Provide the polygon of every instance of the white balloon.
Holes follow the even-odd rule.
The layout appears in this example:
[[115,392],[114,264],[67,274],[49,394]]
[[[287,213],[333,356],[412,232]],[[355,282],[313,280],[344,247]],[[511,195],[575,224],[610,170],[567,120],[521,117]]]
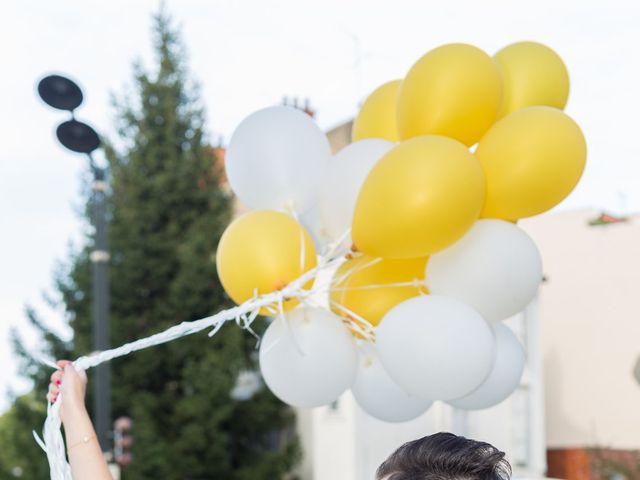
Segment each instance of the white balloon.
[[542,261],[538,250],[532,239],[522,230],[510,222],[493,219],[484,219],[476,222],[472,228],[457,242],[448,248],[431,256],[426,265],[426,282],[431,293],[454,297],[468,304],[479,312],[486,320],[495,321],[503,320],[521,311],[535,296],[542,278]]
[[313,240],[319,255],[323,255],[327,250],[332,240],[327,235],[322,222],[319,201],[305,211],[300,213],[297,219],[305,228],[311,236]]
[[277,397],[288,404],[299,407],[314,407],[328,404],[334,401],[354,383],[357,366],[357,351],[353,337],[340,318],[324,309],[318,308],[300,307],[286,314],[286,320],[278,318],[269,325],[262,339],[259,354],[260,369],[266,384]]
[[251,208],[284,209],[302,212],[318,201],[320,183],[331,154],[330,146],[327,138],[310,116],[294,108],[282,106],[264,108],[252,114],[243,120],[233,133],[225,156],[225,166],[230,186],[242,202]]
[[[394,143],[381,139],[365,139],[348,145],[337,153],[329,162],[321,189],[320,197],[321,217],[325,235],[332,240],[336,240],[345,234],[351,226],[356,202],[363,183],[376,162],[393,147]],[[351,246],[351,236],[344,240],[345,245]]]
[[409,299],[392,308],[385,316],[377,328],[376,343],[378,354],[382,364],[393,380],[408,393],[424,398],[436,400],[448,400],[462,397],[477,388],[487,377],[492,368],[494,352],[494,336],[490,326],[475,310],[458,300],[443,296],[428,295]]
[[357,404],[367,413],[377,419],[388,422],[404,422],[416,418],[428,410],[433,402],[429,400],[414,396],[407,393],[393,381],[380,362],[374,346],[368,342],[363,342],[359,349],[359,363],[355,382],[351,389]]
[[447,402],[455,407],[468,410],[484,409],[498,404],[511,395],[519,386],[526,360],[524,349],[510,328],[501,323],[493,325],[496,341],[496,355],[493,367],[487,379],[476,389],[471,393],[462,398]]

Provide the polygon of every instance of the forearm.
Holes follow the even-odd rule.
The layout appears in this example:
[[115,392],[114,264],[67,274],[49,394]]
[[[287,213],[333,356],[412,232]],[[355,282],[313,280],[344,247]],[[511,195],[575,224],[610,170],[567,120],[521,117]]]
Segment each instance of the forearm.
[[84,407],[78,407],[65,412],[64,425],[68,456],[73,480],[113,480],[102,452],[91,421]]

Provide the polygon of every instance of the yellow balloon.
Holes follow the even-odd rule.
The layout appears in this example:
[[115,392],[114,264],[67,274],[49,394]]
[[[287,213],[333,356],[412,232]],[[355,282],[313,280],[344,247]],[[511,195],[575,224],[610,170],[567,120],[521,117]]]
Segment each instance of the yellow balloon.
[[480,164],[464,145],[455,140],[440,136],[423,136],[400,143],[379,160],[365,180],[356,203],[352,228],[352,238],[357,249],[372,256],[390,258],[412,258],[425,256],[442,249],[459,239],[471,226],[478,217],[484,200],[485,186],[484,177]]
[[395,80],[384,84],[372,92],[366,99],[353,123],[352,136],[352,141],[356,141],[368,138],[382,138],[394,142],[398,141],[396,114],[396,108],[398,89],[402,80]]
[[400,87],[398,95],[398,128],[400,140],[422,135],[436,134],[452,137],[470,146],[476,143],[496,119],[502,96],[502,79],[495,63],[485,52],[473,46],[464,44],[448,44],[432,50],[417,61],[410,70]]
[[512,113],[495,124],[481,140],[475,153],[485,172],[487,188],[486,199],[481,216],[487,218],[518,219],[535,215],[550,209],[564,199],[573,189],[582,175],[586,159],[586,141],[578,125],[562,111],[551,107],[529,107]]
[[[295,219],[284,213],[266,210],[256,210],[243,215],[229,225],[220,239],[216,256],[218,274],[225,291],[236,303],[240,304],[253,297],[255,292],[262,294],[273,292],[281,289],[307,271],[316,266],[316,252],[313,241],[307,231]],[[293,299],[283,303],[286,310],[298,304],[297,300]],[[260,313],[269,314],[268,310],[263,308]]]
[[[337,314],[357,322],[359,317],[363,318],[374,326],[378,325],[386,313],[392,308],[403,301],[427,292],[424,282],[425,269],[427,257],[411,259],[381,259],[365,255],[348,260],[342,264],[334,276],[331,287],[332,310]],[[421,283],[416,286],[392,286],[391,284],[411,282],[415,280]],[[358,317],[349,314],[354,312]]]
[[569,75],[566,67],[559,55],[547,46],[534,42],[519,42],[508,46],[499,51],[494,57],[503,78],[504,89],[503,100],[499,114],[499,118],[519,109],[531,106],[551,106],[561,109],[565,107],[569,93]]

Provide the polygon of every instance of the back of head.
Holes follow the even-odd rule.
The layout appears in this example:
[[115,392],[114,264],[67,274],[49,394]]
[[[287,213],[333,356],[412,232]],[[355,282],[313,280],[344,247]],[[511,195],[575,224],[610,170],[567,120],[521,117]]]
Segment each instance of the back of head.
[[511,475],[511,467],[505,458],[505,454],[489,444],[469,439],[449,433],[439,433],[406,443],[399,448],[378,468],[377,475],[378,480],[508,480]]

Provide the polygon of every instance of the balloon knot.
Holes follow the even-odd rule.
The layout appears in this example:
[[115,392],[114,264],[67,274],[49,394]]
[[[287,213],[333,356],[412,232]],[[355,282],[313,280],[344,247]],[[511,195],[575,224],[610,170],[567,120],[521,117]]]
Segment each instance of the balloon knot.
[[288,286],[288,282],[280,280],[280,281],[275,282],[274,288],[275,286],[275,291],[279,291],[283,289]]

